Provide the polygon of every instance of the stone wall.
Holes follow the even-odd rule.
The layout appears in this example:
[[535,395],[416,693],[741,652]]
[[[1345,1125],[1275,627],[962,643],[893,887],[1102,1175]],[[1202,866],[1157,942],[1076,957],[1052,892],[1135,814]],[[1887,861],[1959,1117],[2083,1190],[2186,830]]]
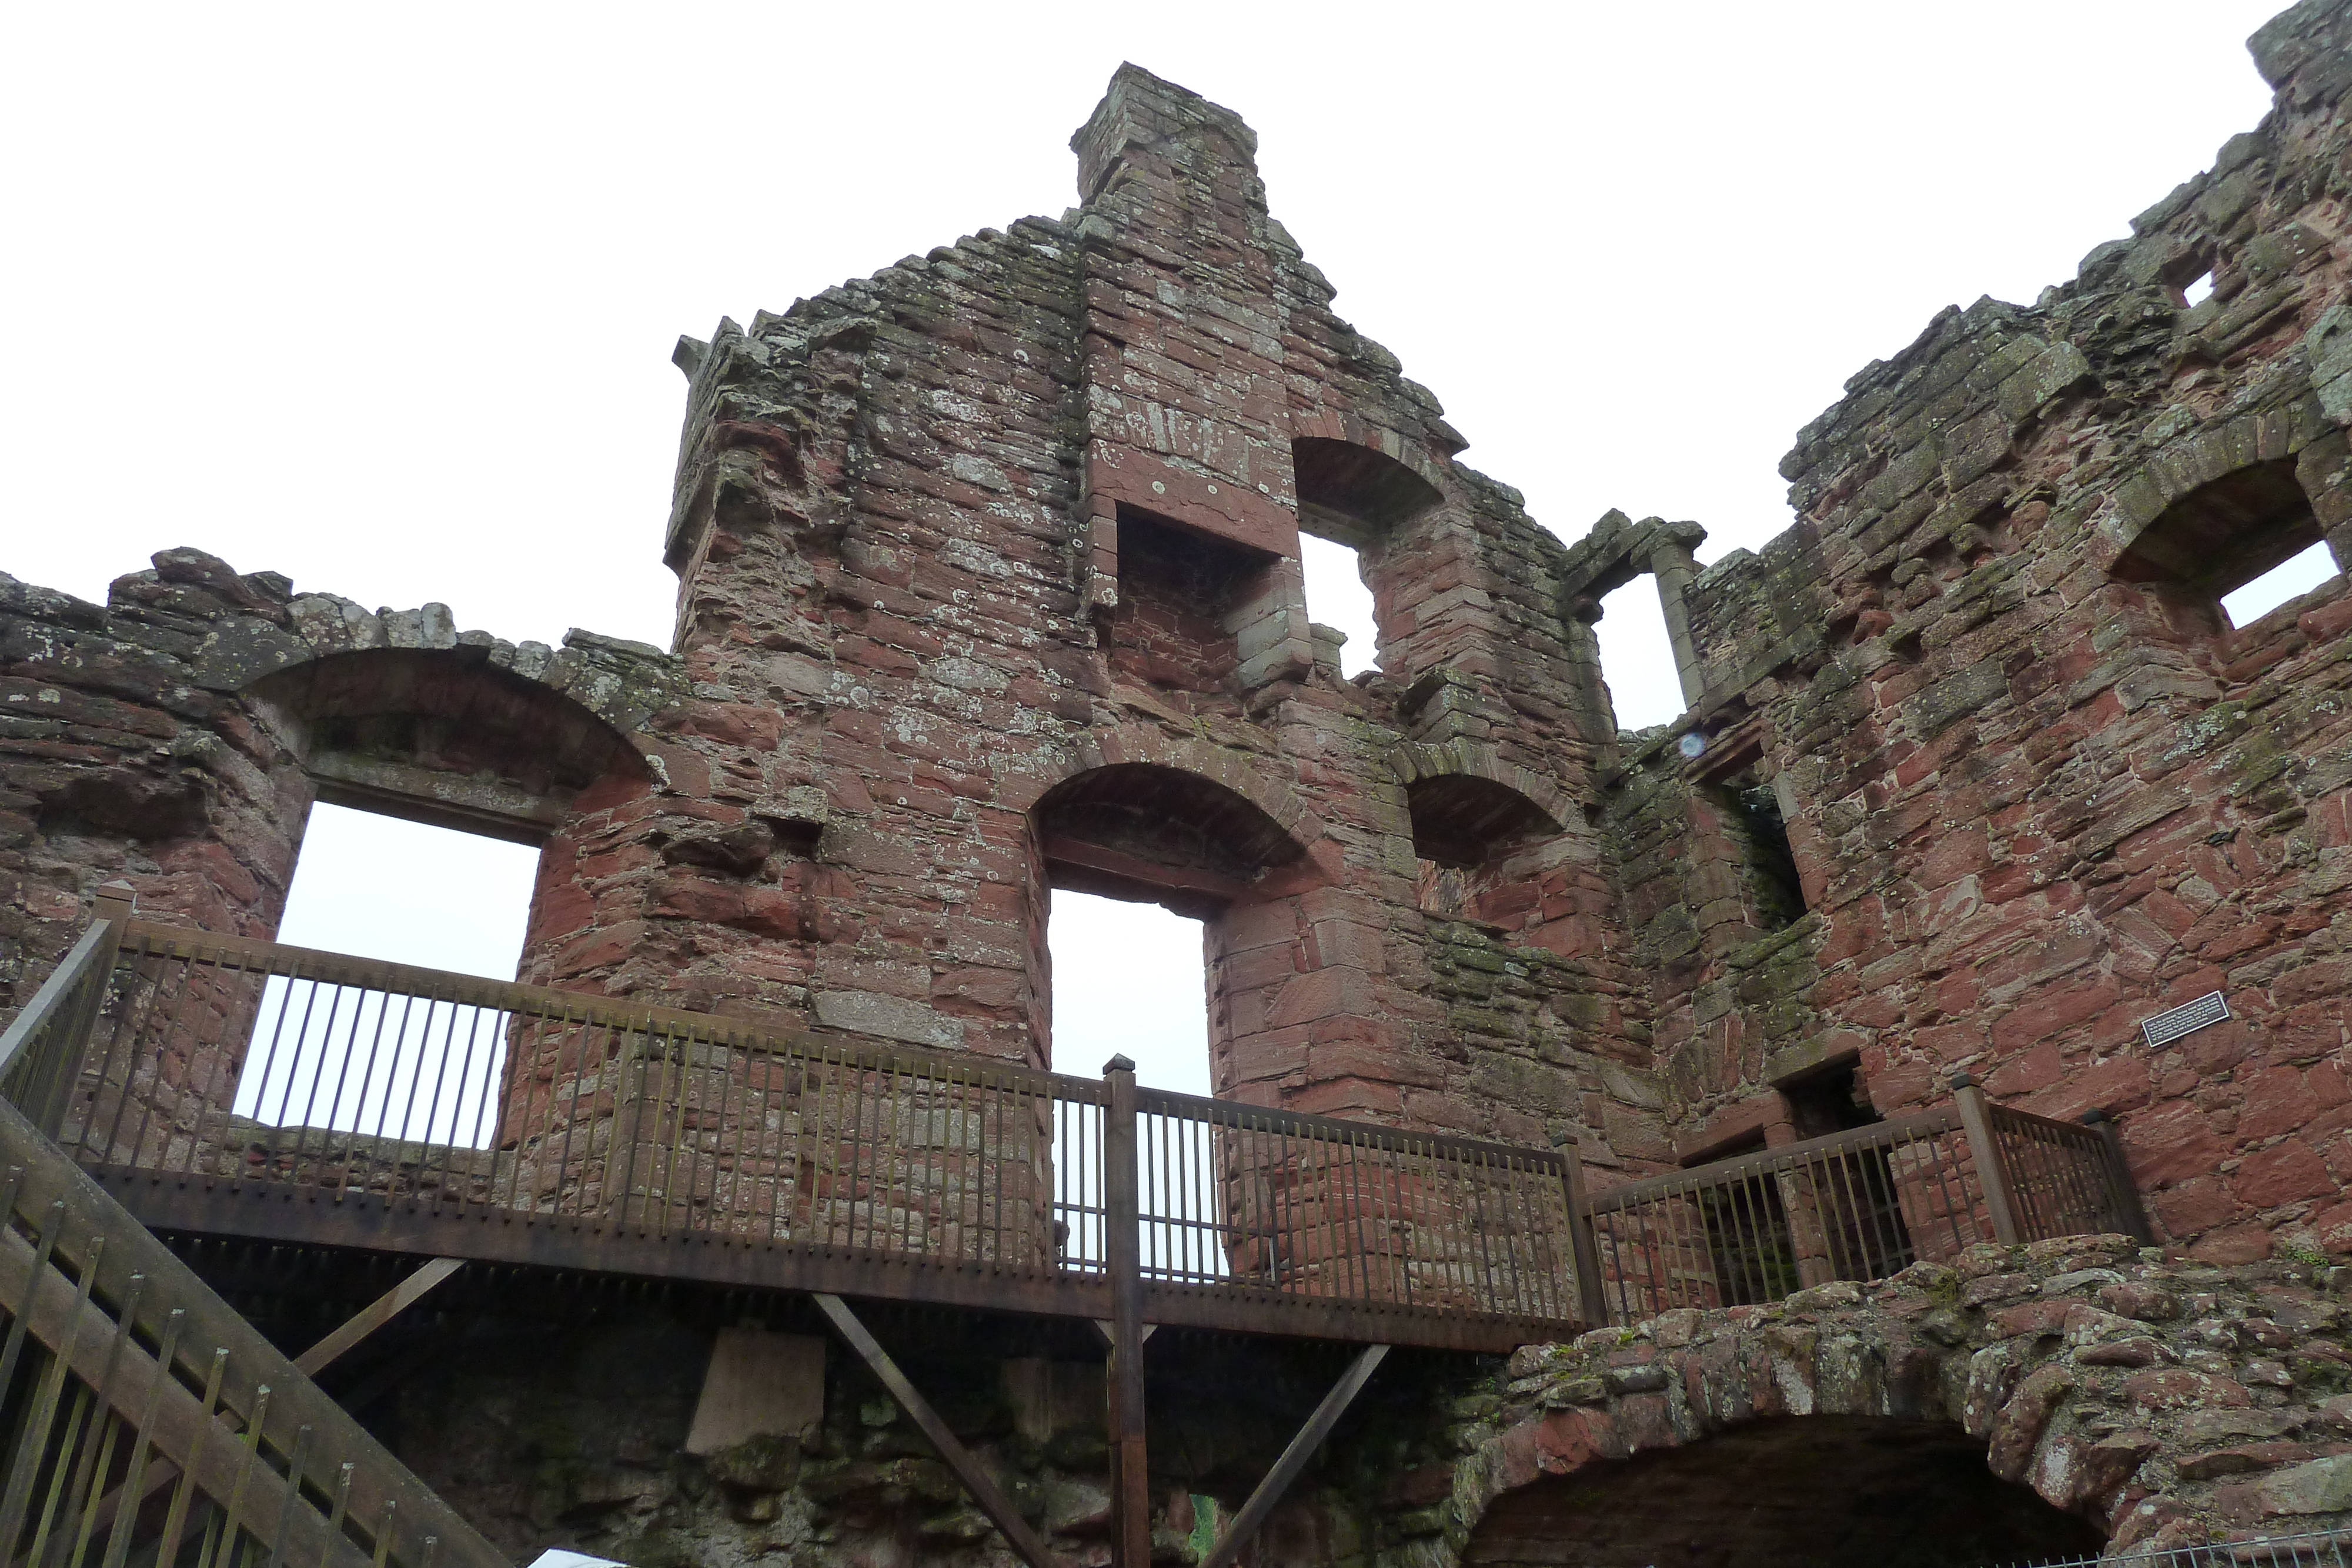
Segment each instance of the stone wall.
[[[1677,589],[1701,676],[1690,711],[1672,727],[1625,741],[1624,777],[1604,812],[1624,871],[1624,927],[1653,972],[1657,1065],[1684,1154],[1753,1133],[1793,1136],[1780,1088],[1838,1060],[1856,1061],[1877,1110],[1891,1114],[1940,1101],[1952,1071],[1976,1072],[1998,1099],[2057,1116],[2097,1107],[2117,1113],[2159,1228],[2214,1260],[2263,1257],[2280,1230],[2352,1247],[2343,1067],[2351,964],[2352,605],[2342,577],[2240,629],[2220,612],[2218,594],[2294,549],[2326,538],[2339,567],[2352,559],[2352,466],[2347,464],[2352,141],[2343,114],[2352,7],[2307,0],[2263,28],[2251,47],[2278,97],[2273,113],[2030,307],[1988,300],[1941,314],[1902,355],[1863,370],[1783,463],[1800,522],[1758,554],[1736,550]],[[1762,788],[1780,804],[1809,914],[1779,929],[1724,801]],[[2140,1019],[2219,989],[2233,1018],[2158,1051],[2142,1041]]]
[[[559,653],[457,632],[439,609],[379,615],[179,549],[92,607],[10,581],[0,611],[0,868],[8,1000],[39,979],[101,879],[127,876],[150,913],[242,932],[271,928],[311,799],[343,799],[542,844],[523,978],[1036,1063],[1052,1058],[1047,923],[1057,889],[1156,900],[1203,918],[1214,1085],[1232,1096],[1533,1144],[1574,1137],[1597,1185],[1806,1130],[1788,1090],[1847,1067],[1880,1113],[1926,1105],[1965,1067],[2001,1099],[2049,1113],[2116,1112],[2164,1232],[2213,1260],[2265,1256],[2279,1232],[2352,1248],[2345,1144],[2352,614],[2342,579],[2243,629],[2220,616],[2224,583],[2323,537],[2352,553],[2352,319],[2344,0],[2305,0],[2254,40],[2279,101],[2272,116],[2037,302],[1948,311],[1806,430],[1786,464],[1800,521],[1768,547],[1696,568],[1697,525],[1611,513],[1571,547],[1530,520],[1517,492],[1465,466],[1436,400],[1332,310],[1333,290],[1272,215],[1239,118],[1130,66],[1076,137],[1082,205],[971,236],[677,348],[691,391],[664,556],[680,581],[672,653],[576,633]],[[1644,572],[1659,581],[1690,712],[1662,731],[1618,733],[1591,633],[1601,597]],[[1303,599],[1301,530],[1355,547],[1376,602],[1380,669],[1344,680]],[[2160,1051],[2138,1043],[2139,1019],[2217,988],[2235,1016]]]
[[[1955,1267],[1923,1262],[1880,1284],[1817,1286],[1774,1306],[1673,1312],[1633,1329],[1594,1331],[1571,1344],[1522,1349],[1488,1390],[1457,1397],[1450,1455],[1412,1474],[1400,1490],[1419,1511],[1393,1511],[1376,1529],[1380,1562],[1415,1567],[1516,1560],[1498,1539],[1538,1502],[1555,1553],[1586,1541],[1601,1564],[1643,1531],[1629,1485],[1677,1449],[1698,1483],[1681,1533],[1644,1541],[1661,1568],[1719,1562],[1857,1564],[1886,1558],[1839,1549],[1864,1516],[1865,1477],[1843,1467],[1779,1479],[1789,1495],[1759,1503],[1751,1487],[1776,1452],[1802,1450],[1819,1425],[1865,1430],[1876,1445],[1915,1443],[1931,1431],[1965,1436],[1979,1467],[2090,1525],[2090,1552],[2175,1546],[2352,1525],[2352,1313],[2345,1304],[2352,1270],[2297,1258],[2236,1267],[2202,1265],[2117,1238],[2079,1238],[2021,1248],[1976,1247]],[[1893,1500],[1906,1513],[1893,1525],[1906,1561],[1946,1561],[1921,1524],[1940,1504],[1925,1471],[1910,1469]],[[1979,1563],[2068,1550],[2075,1541],[2036,1511],[2016,1508],[2012,1539],[1970,1542]]]

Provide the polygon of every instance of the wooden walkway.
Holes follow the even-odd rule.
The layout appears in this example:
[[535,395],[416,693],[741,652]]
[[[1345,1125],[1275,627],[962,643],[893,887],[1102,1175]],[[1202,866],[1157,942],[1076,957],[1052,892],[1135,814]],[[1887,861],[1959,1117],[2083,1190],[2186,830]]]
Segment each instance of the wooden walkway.
[[1349,1342],[1492,1353],[1581,1332],[1572,1150],[1524,1150],[1137,1088],[1128,1070],[1088,1080],[961,1056],[772,1030],[739,1021],[119,919],[84,956],[83,994],[6,1071],[62,1146],[131,1213],[155,1230],[1112,1321],[1126,1259],[1144,1322]]
[[[1090,1321],[1107,1342],[1114,1563],[1150,1562],[1142,1348],[1158,1325],[1332,1340],[1363,1348],[1209,1553],[1203,1568],[1226,1568],[1394,1345],[1492,1354],[1674,1308],[1759,1302],[1829,1279],[1869,1279],[1972,1245],[2110,1229],[2147,1234],[2111,1125],[2070,1125],[1997,1105],[1962,1078],[1951,1107],[1585,1196],[1573,1150],[1525,1150],[1143,1089],[1122,1057],[1094,1081],[963,1056],[907,1050],[152,925],[102,901],[99,917],[0,1040],[0,1127],[14,1210],[0,1240],[36,1258],[5,1312],[47,1348],[46,1404],[7,1462],[0,1544],[43,1557],[54,1525],[79,1531],[62,1561],[118,1568],[133,1539],[176,1542],[194,1509],[216,1537],[334,1564],[434,1564],[437,1522],[444,1558],[490,1563],[496,1556],[310,1385],[303,1372],[359,1341],[468,1261],[806,1294],[909,1414],[1024,1563],[1062,1568],[1056,1557],[859,1321],[845,1297]],[[203,1288],[150,1232],[419,1258],[418,1270],[291,1365]],[[110,1270],[131,1255],[181,1301],[158,1330],[166,1364],[190,1312],[245,1371],[192,1401],[193,1373],[117,1383],[77,1347],[103,1251]],[[140,1456],[113,1494],[73,1472],[128,1434]],[[316,1431],[342,1446],[340,1490],[305,1469]],[[315,1416],[289,1440],[254,1367]],[[248,1482],[275,1500],[270,1531],[239,1513]],[[99,1312],[90,1333],[129,1344],[138,1288],[119,1323]],[[81,1517],[27,1514],[38,1479]],[[110,1408],[58,1427],[55,1395],[79,1377],[72,1411]]]

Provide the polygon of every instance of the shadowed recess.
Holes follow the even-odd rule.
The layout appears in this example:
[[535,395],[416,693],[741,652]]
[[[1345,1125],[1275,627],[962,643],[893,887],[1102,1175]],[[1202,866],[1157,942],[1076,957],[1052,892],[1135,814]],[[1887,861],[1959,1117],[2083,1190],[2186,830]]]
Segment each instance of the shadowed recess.
[[1473,774],[1449,774],[1414,779],[1407,789],[1416,856],[1442,866],[1470,869],[1535,834],[1557,830],[1558,825],[1531,800],[1505,785]]
[[1296,862],[1303,848],[1265,811],[1223,785],[1174,768],[1130,762],[1094,769],[1058,784],[1040,800],[1034,812],[1038,834],[1056,887],[1165,904],[1179,913],[1197,915],[1229,900],[1265,871]]
[[1983,1443],[1948,1425],[1877,1417],[1817,1416],[1757,1423],[1693,1445],[1543,1479],[1497,1499],[1473,1533],[1464,1562],[1493,1568],[1972,1568],[2020,1560],[2096,1555],[2105,1542],[2098,1530],[1988,1471]]
[[1351,521],[1375,531],[1389,528],[1430,508],[1444,497],[1434,486],[1410,467],[1379,451],[1354,443],[1322,437],[1299,437],[1293,440],[1295,477],[1303,528],[1356,547],[1366,543],[1363,527],[1349,528]]
[[2295,460],[2285,458],[2250,465],[2201,486],[2177,500],[2151,523],[2116,561],[2113,574],[2126,581],[2179,581],[2217,599],[2320,541],[2322,534],[2307,496],[2297,480]]
[[338,654],[294,665],[253,684],[247,695],[274,712],[326,800],[439,825],[536,843],[561,817],[562,808],[577,791],[611,772],[642,774],[644,765],[633,747],[604,721],[566,696],[485,662],[471,650],[376,649]]

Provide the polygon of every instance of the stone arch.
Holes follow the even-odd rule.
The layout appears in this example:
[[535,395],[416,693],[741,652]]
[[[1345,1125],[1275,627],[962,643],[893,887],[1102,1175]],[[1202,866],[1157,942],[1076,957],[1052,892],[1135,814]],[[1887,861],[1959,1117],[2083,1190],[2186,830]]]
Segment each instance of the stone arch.
[[2347,486],[2346,439],[2313,397],[2306,396],[2284,406],[2235,416],[2174,441],[2116,486],[2100,515],[2085,555],[2100,570],[2113,572],[2142,544],[2145,536],[2178,505],[2237,476],[2266,468],[2300,486],[2322,529],[2335,538],[2352,521],[2352,486]]
[[1435,465],[1391,432],[1367,425],[1354,415],[1302,418],[1294,430],[1291,452],[1301,528],[1359,548],[1439,507],[1445,496],[1441,476]]
[[284,625],[242,621],[216,631],[198,659],[201,683],[236,694],[276,730],[322,800],[526,842],[536,842],[561,824],[574,795],[604,777],[648,777],[654,767],[638,732],[650,717],[681,695],[673,660],[648,646],[573,632],[561,650],[457,632],[446,606],[373,614],[325,595],[294,600]]
[[[1727,1436],[1821,1419],[1934,1427],[1964,1437],[1992,1475],[2092,1525],[2113,1550],[2200,1542],[2224,1531],[2338,1529],[2352,1513],[2352,1461],[2327,1399],[2341,1375],[2318,1369],[2341,1358],[2334,1339],[2347,1315],[2309,1267],[2287,1263],[2225,1270],[2158,1260],[2126,1237],[2074,1237],[2019,1247],[1976,1246],[1949,1266],[1922,1262],[1876,1284],[1834,1283],[1798,1292],[1773,1306],[1679,1312],[1515,1354],[1490,1404],[1445,1437],[1463,1456],[1444,1474],[1417,1473],[1403,1490],[1439,1493],[1435,1537],[1413,1542],[1414,1568],[1447,1568],[1475,1561],[1475,1534],[1504,1499],[1567,1477],[1602,1495],[1630,1460],[1705,1447]],[[2266,1355],[2211,1354],[2217,1343],[2265,1347]]]
[[999,798],[1007,809],[1034,813],[1042,800],[1088,775],[1117,768],[1152,769],[1184,777],[1228,796],[1275,829],[1286,848],[1268,843],[1255,852],[1259,869],[1289,868],[1294,873],[1337,869],[1329,858],[1335,852],[1326,825],[1294,790],[1249,764],[1238,753],[1197,739],[1174,737],[1160,729],[1135,727],[1090,734],[1046,769],[1008,774]]
[[[1054,768],[1007,784],[1002,799],[1029,815],[1036,879],[1044,888],[1157,904],[1202,923],[1210,1074],[1214,1092],[1248,1098],[1286,1093],[1299,1074],[1308,1036],[1329,1040],[1325,1061],[1308,1063],[1327,1091],[1344,1067],[1367,1079],[1389,1071],[1367,1042],[1386,1043],[1393,1009],[1384,998],[1379,932],[1357,921],[1355,901],[1333,891],[1344,884],[1339,842],[1296,793],[1240,754],[1201,741],[1139,727],[1090,735]],[[1028,939],[1033,966],[1045,963],[1045,901],[1035,901]],[[1173,825],[1155,833],[1153,818]]]
[[[1442,498],[1445,486],[1444,470],[1416,445],[1391,429],[1370,423],[1353,413],[1326,411],[1297,413],[1292,423],[1294,452],[1303,442],[1359,448],[1370,456],[1402,467],[1425,489],[1428,505]],[[1316,456],[1338,461],[1342,455],[1326,450],[1318,452]],[[1391,476],[1388,484],[1409,486],[1406,481]]]
[[1405,788],[1417,856],[1443,866],[1465,868],[1477,865],[1531,836],[1559,832],[1572,818],[1572,807],[1549,782],[1526,768],[1503,761],[1489,746],[1455,739],[1438,746],[1407,743],[1390,752],[1390,768]]

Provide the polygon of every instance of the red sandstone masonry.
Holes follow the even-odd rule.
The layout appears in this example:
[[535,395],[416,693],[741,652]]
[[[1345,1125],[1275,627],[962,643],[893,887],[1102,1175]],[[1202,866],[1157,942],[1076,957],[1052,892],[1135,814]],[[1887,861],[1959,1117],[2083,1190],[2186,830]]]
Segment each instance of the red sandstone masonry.
[[[1805,432],[1787,464],[1801,520],[1768,548],[1689,572],[1696,526],[1612,514],[1570,547],[1529,520],[1517,493],[1465,467],[1436,400],[1330,310],[1334,292],[1270,214],[1247,128],[1232,113],[1129,67],[1076,139],[1084,206],[973,235],[679,349],[690,404],[665,556],[680,579],[671,654],[579,634],[559,653],[457,632],[438,609],[377,614],[190,551],[166,551],[100,607],[0,582],[0,932],[13,998],[38,983],[100,880],[129,877],[147,911],[237,932],[272,928],[310,801],[323,789],[544,839],[525,978],[1043,1063],[1052,1053],[1045,926],[1055,889],[1108,889],[1203,914],[1216,1085],[1245,1099],[1529,1142],[1574,1135],[1598,1185],[1797,1124],[1781,1085],[1853,1059],[1882,1112],[1937,1101],[1956,1067],[2033,1110],[2116,1112],[2161,1227],[2216,1260],[2260,1254],[2282,1230],[2352,1249],[2345,1007],[2352,969],[2352,616],[2341,580],[2242,631],[2151,570],[2144,537],[2224,486],[2294,487],[2340,554],[2352,552],[2352,318],[2343,0],[2307,0],[2257,40],[2279,110],[2039,305],[1950,311]],[[1601,594],[1645,570],[1660,574],[1685,629],[1693,710],[1666,735],[1616,735],[1591,629]],[[1380,671],[1342,681],[1308,626],[1297,558],[1301,528],[1357,547],[1380,620]],[[1809,913],[1782,926],[1766,883],[1756,792],[1778,803]],[[2156,1053],[2137,1043],[2139,1018],[2216,988],[2238,1016]],[[2210,267],[2214,299],[2189,309],[2179,287]]]

